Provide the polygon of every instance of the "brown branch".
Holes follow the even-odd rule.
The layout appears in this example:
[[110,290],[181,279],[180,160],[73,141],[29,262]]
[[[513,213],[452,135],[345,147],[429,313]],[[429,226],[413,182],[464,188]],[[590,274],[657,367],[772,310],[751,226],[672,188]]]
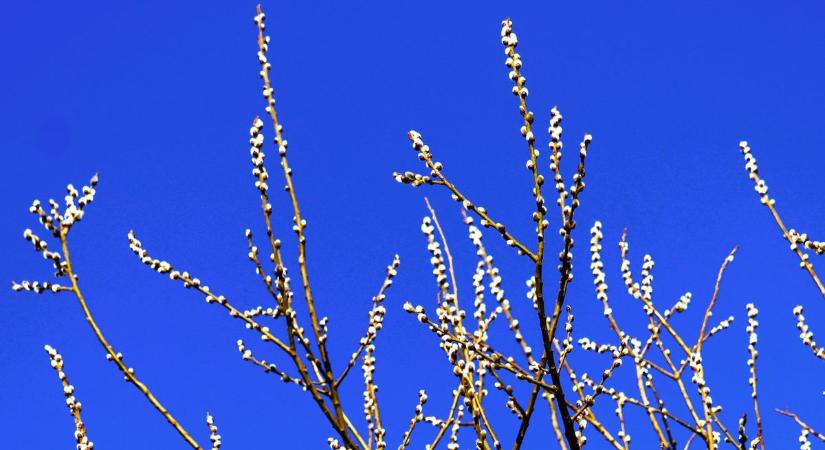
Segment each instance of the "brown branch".
[[122,354],[116,351],[106,338],[97,324],[79,287],[78,278],[73,269],[70,256],[66,231],[61,232],[60,237],[65,263],[66,272],[72,283],[72,290],[82,309],[87,322],[90,326],[99,342],[104,348],[107,354],[107,358],[115,363],[128,382],[136,387],[146,398],[149,402],[167,421],[191,447],[198,450],[202,448],[197,442],[160,402],[146,385],[137,378],[133,369],[125,364]]
[[800,427],[816,437],[825,443],[825,435],[817,431],[809,425],[800,419],[797,414],[789,411],[777,408],[776,412],[782,415],[792,418]]

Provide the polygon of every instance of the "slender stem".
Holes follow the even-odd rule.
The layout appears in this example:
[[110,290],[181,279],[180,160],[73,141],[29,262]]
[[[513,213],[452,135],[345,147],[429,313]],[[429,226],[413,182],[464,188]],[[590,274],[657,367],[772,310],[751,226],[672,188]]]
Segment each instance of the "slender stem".
[[[819,278],[812,265],[808,260],[807,256],[797,245],[793,245],[793,249],[796,254],[800,258],[801,264],[811,277],[822,296],[825,297],[825,286]],[[793,244],[794,242],[789,232],[772,202],[770,201],[766,204],[772,216],[782,232],[786,240]]]
[[789,411],[780,409],[776,409],[776,412],[780,414],[791,418],[801,427],[819,439],[825,442],[825,435],[819,432],[814,429],[809,425],[800,419],[797,414]]
[[67,231],[61,231],[59,237],[61,242],[67,275],[72,283],[72,291],[77,299],[84,313],[85,318],[91,327],[100,343],[106,351],[110,359],[114,361],[127,380],[132,384],[146,397],[149,402],[167,421],[193,449],[201,450],[202,448],[165,407],[160,402],[145,384],[136,377],[133,372],[123,361],[122,357],[112,346],[105,337],[95,320],[80,289],[76,276],[73,269],[67,239]]
[[[579,450],[580,446],[575,431],[574,425],[567,408],[564,392],[561,388],[561,377],[555,361],[555,355],[552,345],[552,333],[555,329],[554,325],[548,324],[544,295],[543,268],[545,246],[543,233],[539,231],[537,254],[535,261],[535,281],[536,303],[540,328],[542,336],[542,342],[546,358],[542,358],[547,366],[549,375],[551,376],[552,384],[559,387],[555,397],[561,417],[565,435],[571,450]],[[569,273],[569,260],[565,258],[562,267],[559,289],[554,310],[554,322],[557,322],[567,291],[567,286],[570,280]],[[566,256],[572,247],[572,239],[566,236],[564,253]],[[523,426],[529,425],[530,414],[525,414]],[[538,230],[542,229],[540,224]]]
[[[651,425],[660,441],[661,448],[669,448],[668,442],[652,410],[647,409],[647,412]],[[637,385],[642,403],[646,405],[650,404],[647,395],[643,378],[641,365],[637,363],[635,366],[635,370]]]
[[747,450],[737,443],[737,442],[730,433],[716,414],[713,414],[713,420],[722,431],[726,438],[726,440],[738,450]]
[[565,438],[559,424],[557,416],[557,409],[555,403],[549,401],[548,403],[550,408],[551,422],[552,427],[557,440],[559,442],[559,446],[561,450],[567,450],[567,446],[565,442]]
[[454,394],[452,403],[448,414],[448,418],[444,423],[428,448],[434,449],[441,440],[452,423],[454,421],[453,416],[458,405],[459,394],[457,389]]
[[[264,95],[267,102],[267,110],[275,132],[275,141],[279,148],[279,152],[282,168],[286,182],[286,189],[289,194],[294,214],[294,229],[298,238],[298,261],[307,307],[310,317],[312,327],[320,353],[320,358],[324,366],[325,377],[330,385],[331,398],[340,427],[344,427],[344,414],[334,380],[333,370],[320,327],[311,290],[307,265],[305,226],[306,222],[302,217],[292,177],[292,170],[289,166],[286,154],[287,143],[282,134],[283,128],[279,122],[269,75],[269,64],[264,61],[260,74],[264,83]],[[258,44],[260,52],[265,53],[267,46],[267,39],[264,34],[264,27],[261,6],[257,5],[258,16],[262,18],[258,23]]]
[[713,293],[705,313],[703,319],[699,334],[695,348],[696,353],[700,353],[703,344],[708,323],[719,294],[721,289],[721,284],[726,268],[733,260],[738,247],[735,246],[723,262],[718,271]]

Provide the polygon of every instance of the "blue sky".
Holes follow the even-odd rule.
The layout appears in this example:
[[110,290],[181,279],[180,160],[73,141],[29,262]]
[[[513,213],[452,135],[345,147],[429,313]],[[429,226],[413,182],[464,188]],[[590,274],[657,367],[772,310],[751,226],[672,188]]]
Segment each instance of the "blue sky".
[[[401,254],[401,271],[387,299],[388,317],[378,343],[378,382],[391,444],[396,447],[422,387],[430,393],[429,413],[444,414],[454,380],[433,336],[400,309],[405,300],[432,305],[435,291],[420,225],[426,194],[441,214],[467,292],[475,262],[458,209],[445,192],[397,185],[390,175],[395,170],[422,170],[405,136],[410,128],[421,132],[453,181],[522,237],[531,234],[531,179],[522,167],[528,151],[518,133],[520,119],[499,40],[500,19],[513,18],[539,130],[545,130],[550,107],[557,104],[565,117],[567,175],[581,134],[593,134],[574,259],[576,276],[568,297],[577,317],[576,336],[610,337],[587,270],[587,230],[596,218],[605,223],[605,259],[613,306],[623,324],[644,337],[642,308],[622,290],[616,241],[627,226],[636,271],[645,252],[655,257],[655,299],[668,306],[687,290],[694,293],[694,306],[677,326],[694,335],[720,263],[734,244],[741,248],[728,272],[714,319],[736,315],[735,326],[714,340],[705,353],[713,395],[730,427],[749,406],[744,304],[755,301],[761,310],[760,347],[761,399],[769,447],[788,448],[796,442],[797,427],[771,410],[789,407],[822,428],[822,366],[798,340],[791,308],[801,302],[815,331],[825,329],[825,305],[755,195],[744,170],[737,142],[748,139],[786,222],[813,235],[822,230],[823,103],[825,7],[814,3],[694,2],[680,9],[639,2],[615,4],[477,4],[471,7],[441,2],[338,3],[334,2],[267,2],[274,84],[309,233],[310,267],[320,310],[331,318],[331,349],[340,368],[363,331],[370,302],[394,253]],[[150,251],[195,274],[243,307],[267,301],[246,257],[244,228],[263,229],[248,160],[247,130],[252,117],[262,113],[252,2],[161,2],[80,4],[27,2],[6,6],[0,18],[0,40],[5,41],[0,139],[6,210],[0,226],[0,279],[47,279],[52,272],[21,237],[23,229],[37,225],[27,210],[32,199],[62,198],[66,183],[83,184],[96,170],[102,174],[97,199],[71,237],[75,263],[91,307],[109,339],[184,424],[206,442],[205,410],[215,414],[227,448],[324,448],[329,431],[308,397],[240,360],[235,339],[259,342],[218,308],[140,265],[129,250],[125,234],[133,227]],[[7,292],[0,294],[0,399],[7,447],[45,449],[71,446],[72,424],[42,345],[48,342],[62,351],[92,439],[100,449],[185,448],[179,438],[107,361],[72,297]],[[524,323],[533,325],[523,289],[531,268],[487,233],[487,243],[500,262],[506,289]],[[546,412],[541,411],[525,448],[543,448],[549,438]],[[644,448],[651,435],[638,411],[631,414],[633,443]],[[352,416],[360,416],[360,380],[353,376],[345,389]],[[492,417],[510,443],[517,424],[502,407]],[[572,358],[593,374],[608,363],[577,351]],[[289,213],[277,220],[280,234],[290,235]],[[283,195],[275,203],[276,212],[289,207]],[[505,399],[493,392],[489,405],[501,405]],[[269,172],[281,183],[272,157]],[[537,134],[543,149],[548,136]]]

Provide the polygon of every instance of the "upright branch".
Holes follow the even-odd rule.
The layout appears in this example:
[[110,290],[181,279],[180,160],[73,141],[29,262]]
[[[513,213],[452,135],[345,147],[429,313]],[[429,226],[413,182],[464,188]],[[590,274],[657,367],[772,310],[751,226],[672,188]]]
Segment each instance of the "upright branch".
[[[317,341],[326,378],[329,383],[334,380],[331,362],[326,347],[325,339],[321,339],[322,333],[317,315],[310,285],[307,262],[305,229],[308,223],[302,217],[292,177],[292,172],[287,159],[287,150],[288,142],[283,136],[283,127],[279,120],[275,105],[274,93],[269,76],[271,65],[268,61],[266,55],[270,38],[265,33],[265,15],[258,4],[255,20],[258,28],[258,58],[262,68],[259,73],[264,85],[262,94],[267,104],[265,109],[269,116],[275,133],[274,142],[277,147],[281,166],[286,183],[285,188],[289,195],[293,210],[293,230],[296,234],[298,243],[298,262],[307,306],[311,321],[311,325]],[[340,425],[344,425],[344,418],[337,392],[333,389],[332,398]]]
[[409,427],[403,436],[402,441],[397,450],[405,450],[410,443],[411,436],[417,424],[425,420],[425,417],[423,413],[423,408],[429,398],[424,390],[420,390],[418,395],[419,399],[418,403],[415,408],[415,415],[410,421]]
[[387,445],[385,438],[386,432],[381,420],[377,394],[378,388],[374,381],[375,365],[375,346],[374,342],[378,332],[383,328],[383,321],[386,311],[382,303],[385,297],[384,293],[390,286],[400,264],[398,255],[394,256],[393,262],[387,267],[387,274],[379,292],[373,299],[373,307],[369,314],[369,325],[365,336],[361,339],[359,350],[353,354],[353,358],[363,351],[362,368],[365,389],[363,394],[364,400],[364,412],[368,427],[370,439],[374,440],[376,449],[384,449]]
[[[424,218],[421,229],[426,237],[433,267],[433,274],[439,287],[437,312],[440,326],[434,329],[434,323],[430,323],[430,329],[443,338],[449,335],[448,342],[442,342],[441,347],[453,368],[453,373],[458,379],[457,393],[463,398],[463,405],[471,414],[478,449],[489,449],[488,438],[496,449],[501,449],[501,444],[498,440],[482,405],[484,390],[484,377],[491,366],[495,367],[495,358],[484,353],[493,350],[487,345],[486,321],[482,320],[478,322],[478,328],[470,334],[464,323],[465,312],[459,302],[457,283],[452,256],[446,237],[434,210],[427,201],[427,205],[431,215]],[[436,230],[439,236],[436,240]]]
[[214,423],[214,419],[212,415],[207,412],[206,419],[206,423],[210,433],[210,440],[212,443],[212,450],[219,450],[222,444],[221,436],[218,432],[218,426]]
[[369,319],[367,331],[364,336],[360,339],[358,348],[351,356],[350,360],[345,369],[335,382],[336,385],[341,384],[353,366],[356,364],[357,360],[368,346],[373,345],[379,331],[383,325],[383,318],[386,312],[383,301],[386,297],[386,292],[392,285],[395,276],[400,265],[400,259],[398,255],[395,255],[391,264],[387,266],[385,278],[377,295],[373,299],[373,306],[369,313]]
[[77,450],[94,450],[94,443],[89,440],[86,427],[81,416],[82,405],[76,398],[74,394],[75,388],[70,382],[67,376],[63,370],[64,362],[62,357],[58,351],[49,345],[45,345],[44,348],[50,359],[52,368],[56,371],[61,382],[67,407],[74,420],[75,428],[74,436]]
[[[702,347],[706,339],[707,326],[715,305],[718,299],[724,274],[727,267],[733,260],[737,249],[735,247],[723,262],[718,272],[714,290],[703,318],[696,344],[688,356],[688,364],[693,373],[691,380],[696,386],[700,395],[702,402],[704,417],[700,423],[706,430],[705,438],[711,450],[717,448],[719,438],[714,434],[713,426],[716,415],[722,408],[714,405],[711,393],[711,389],[705,377],[705,370],[702,352]],[[731,436],[730,442],[735,442]]]
[[[748,347],[749,359],[746,361],[750,372],[750,376],[748,382],[751,387],[754,411],[757,427],[757,435],[755,439],[761,449],[765,449],[762,421],[759,405],[757,387],[757,373],[756,364],[758,356],[756,345],[758,341],[757,329],[759,325],[758,319],[758,310],[753,303],[748,303],[746,307],[748,322],[746,329],[748,336]],[[743,448],[746,443],[741,443]],[[751,446],[756,445],[752,443]]]
[[[567,193],[559,171],[560,153],[559,155],[561,128],[557,126],[561,116],[556,115],[557,109],[553,107],[550,131],[551,137],[551,166],[559,193],[557,202],[562,213],[562,224],[560,232],[564,239],[564,248],[560,254],[560,267],[561,278],[552,317],[548,322],[544,293],[545,230],[550,224],[546,218],[547,210],[542,190],[544,179],[539,170],[539,152],[534,146],[535,136],[532,130],[534,115],[528,108],[527,99],[529,92],[526,86],[526,80],[521,71],[523,63],[520,54],[516,52],[518,37],[513,31],[511,19],[505,19],[502,23],[501,37],[507,58],[504,64],[511,69],[509,77],[514,83],[512,91],[519,99],[519,111],[523,121],[520,134],[527,142],[530,155],[526,165],[533,178],[533,196],[537,205],[532,217],[536,224],[537,246],[534,275],[531,282],[534,303],[537,313],[544,351],[542,366],[546,364],[554,385],[560,386],[561,380],[552,343],[565,298],[568,284],[571,278],[573,241],[571,232],[575,226],[573,214],[578,204],[578,194],[584,187],[584,160],[591,137],[587,135],[581,149],[581,162],[575,178],[576,184],[571,190],[574,200],[570,206],[564,205]],[[571,449],[578,449],[580,445],[574,426],[567,409],[564,391],[560,390],[558,394],[554,395],[562,421],[565,437]],[[536,396],[539,391],[534,386],[514,448],[520,447],[532,414]]]

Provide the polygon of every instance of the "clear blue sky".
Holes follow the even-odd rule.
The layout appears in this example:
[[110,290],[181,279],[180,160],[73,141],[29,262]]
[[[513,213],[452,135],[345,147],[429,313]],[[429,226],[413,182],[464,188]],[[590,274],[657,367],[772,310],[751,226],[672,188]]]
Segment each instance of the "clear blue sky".
[[[761,311],[761,397],[769,447],[791,448],[798,429],[771,409],[790,407],[823,428],[823,364],[798,342],[791,308],[804,303],[813,329],[825,333],[825,306],[754,193],[736,145],[748,138],[785,219],[796,228],[823,235],[823,145],[825,7],[815,3],[693,2],[682,8],[666,8],[645,2],[566,5],[559,3],[457,6],[447,2],[381,2],[345,6],[339,2],[269,2],[268,11],[274,83],[309,232],[310,267],[321,312],[331,317],[332,351],[340,368],[363,330],[370,301],[394,252],[401,254],[401,271],[387,299],[389,313],[378,343],[378,380],[391,446],[397,445],[422,387],[430,393],[429,413],[444,413],[455,381],[433,337],[400,309],[405,299],[431,305],[435,289],[419,224],[427,194],[441,213],[467,293],[475,260],[457,209],[444,192],[412,189],[393,182],[391,171],[421,169],[405,135],[413,127],[422,133],[455,182],[523,237],[530,234],[531,181],[523,166],[527,151],[518,133],[520,122],[499,39],[500,19],[513,17],[539,131],[545,130],[551,106],[558,105],[565,117],[568,172],[581,133],[593,133],[569,302],[577,316],[576,336],[609,337],[587,268],[587,229],[597,217],[605,223],[605,254],[613,305],[623,323],[644,337],[642,308],[622,290],[616,245],[623,227],[628,227],[637,271],[645,252],[655,257],[655,299],[668,306],[687,290],[695,293],[692,311],[677,323],[692,337],[723,257],[737,243],[741,249],[728,273],[714,319],[736,315],[734,327],[711,343],[705,354],[713,393],[730,427],[749,406],[744,304],[756,301]],[[27,211],[32,199],[62,198],[66,183],[82,184],[95,171],[102,173],[97,199],[72,236],[75,263],[93,310],[113,344],[184,424],[205,442],[204,411],[212,411],[228,448],[323,448],[330,432],[307,395],[241,361],[234,340],[259,341],[218,308],[140,265],[127,248],[126,232],[133,227],[152,252],[193,273],[243,307],[268,301],[246,258],[244,229],[261,230],[257,195],[249,172],[247,129],[253,115],[262,113],[252,2],[143,2],[139,4],[18,2],[6,5],[0,19],[0,41],[4,42],[0,131],[5,209],[0,226],[0,280],[47,279],[52,272],[21,237],[23,229],[37,225]],[[48,449],[71,447],[72,423],[42,345],[48,342],[61,350],[81,402],[90,435],[100,449],[184,449],[177,435],[107,361],[71,296],[15,294],[9,289],[0,294],[0,419],[7,448]],[[523,286],[530,269],[486,232],[488,244],[501,263],[507,292],[526,324],[533,325]],[[630,414],[635,445],[651,449],[650,434],[639,411]],[[548,415],[542,411],[525,447],[545,448]],[[360,379],[352,376],[346,388],[351,416],[360,417]],[[517,424],[502,407],[491,418],[510,443]],[[580,366],[596,374],[606,363],[576,352]],[[291,236],[286,212],[277,229]],[[270,165],[274,187],[281,184],[275,163]],[[276,211],[286,211],[285,197],[277,198]],[[492,391],[490,407],[505,400]],[[603,445],[591,432],[593,449]]]

